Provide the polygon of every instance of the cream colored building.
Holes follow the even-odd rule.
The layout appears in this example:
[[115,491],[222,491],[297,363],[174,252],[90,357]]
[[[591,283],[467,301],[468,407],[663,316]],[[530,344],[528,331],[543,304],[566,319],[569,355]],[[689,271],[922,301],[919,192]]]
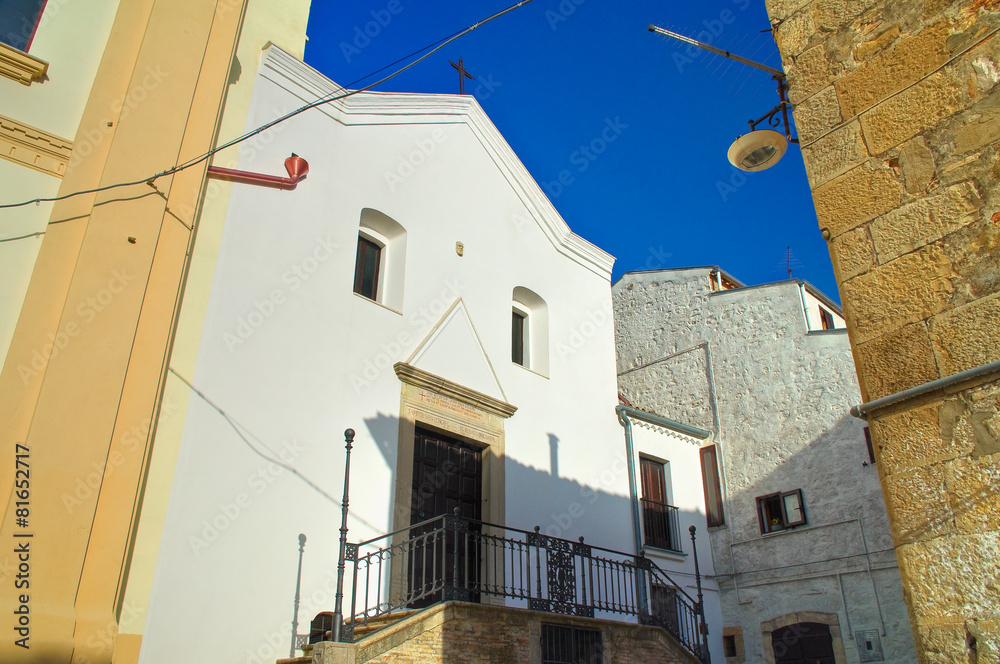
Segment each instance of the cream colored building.
[[[4,203],[57,196],[63,177],[106,141],[112,129],[76,136],[118,7],[118,1],[103,0],[84,4],[57,0],[47,3],[44,12],[30,25],[8,16],[0,26],[0,198]],[[3,221],[0,249],[0,281],[5,285],[0,292],[0,368],[10,343],[32,272],[52,211],[52,202],[0,211]],[[38,371],[47,358],[64,346],[65,336],[42,345],[19,374],[24,380]],[[90,40],[73,39],[80,32],[90,35]]]
[[[5,284],[0,297],[0,409],[4,414],[0,448],[7,462],[0,471],[0,486],[9,487],[0,534],[5,546],[0,558],[0,612],[12,618],[17,637],[0,640],[0,661],[131,662],[137,659],[144,627],[144,606],[126,597],[126,592],[150,581],[142,551],[135,551],[136,524],[143,498],[159,488],[146,482],[154,423],[162,414],[184,411],[185,396],[164,393],[166,359],[174,341],[180,296],[193,253],[213,260],[230,185],[206,182],[207,161],[147,185],[145,180],[238,135],[244,127],[253,78],[264,46],[271,41],[302,57],[309,1],[274,2],[171,0],[90,1],[50,0],[19,15],[7,6],[0,12],[0,198],[5,204],[104,188],[129,181],[139,184],[83,194],[57,202],[1,209],[0,276]],[[207,294],[187,290],[187,316],[197,317]],[[216,166],[235,162],[236,150],[213,157]],[[183,355],[174,354],[175,366],[184,366]],[[278,163],[258,170],[282,170]]]

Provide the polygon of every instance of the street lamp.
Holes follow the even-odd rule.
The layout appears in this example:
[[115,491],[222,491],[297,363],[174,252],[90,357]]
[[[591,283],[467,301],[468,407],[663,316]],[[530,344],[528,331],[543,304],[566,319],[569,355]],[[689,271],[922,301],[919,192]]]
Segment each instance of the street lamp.
[[339,643],[342,637],[343,617],[343,592],[347,543],[346,539],[348,531],[349,495],[350,456],[356,431],[350,428],[345,431],[346,453],[343,500],[342,498],[342,518],[340,530],[339,550],[337,572],[337,582],[335,598],[335,608],[333,616],[332,635],[332,640]]
[[[789,143],[798,143],[798,139],[792,138],[788,117],[789,104],[786,97],[787,87],[785,74],[778,70],[660,27],[649,24],[649,31],[701,48],[715,54],[767,72],[778,82],[779,104],[758,119],[749,121],[750,132],[738,137],[730,147],[727,156],[732,165],[744,171],[755,172],[767,169],[776,164],[786,152]],[[770,127],[780,127],[783,122],[784,135],[772,129],[757,129],[757,125],[766,121]]]
[[783,155],[787,149],[788,141],[779,132],[768,129],[754,130],[737,138],[729,149],[727,156],[731,164],[742,170],[752,172],[764,170],[774,165]]

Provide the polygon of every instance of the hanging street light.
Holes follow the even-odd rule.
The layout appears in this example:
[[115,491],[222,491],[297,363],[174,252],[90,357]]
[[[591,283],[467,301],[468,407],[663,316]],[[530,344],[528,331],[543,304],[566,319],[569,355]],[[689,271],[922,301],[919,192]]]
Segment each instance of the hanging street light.
[[[776,164],[786,152],[789,143],[798,143],[798,139],[792,137],[788,117],[789,104],[786,97],[787,87],[785,73],[754,61],[660,27],[649,24],[649,31],[672,38],[769,73],[778,83],[779,104],[758,119],[749,121],[750,129],[748,133],[738,136],[729,149],[727,156],[731,164],[742,170],[750,172],[762,171]],[[769,127],[780,127],[783,123],[784,135],[772,129],[757,129],[757,125],[766,122]]]

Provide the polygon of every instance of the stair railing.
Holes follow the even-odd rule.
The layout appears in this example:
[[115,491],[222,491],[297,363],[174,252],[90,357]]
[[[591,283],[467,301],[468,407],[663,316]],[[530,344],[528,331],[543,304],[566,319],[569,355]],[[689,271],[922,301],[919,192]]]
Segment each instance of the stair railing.
[[[347,545],[346,557],[352,577],[350,612],[341,629],[342,641],[353,641],[358,634],[370,632],[385,615],[451,600],[482,602],[493,598],[507,600],[510,606],[522,605],[531,610],[586,617],[600,613],[638,616],[639,623],[660,626],[676,638],[684,648],[704,661],[703,642],[705,630],[702,607],[649,558],[587,544],[582,537],[574,541],[542,534],[537,526],[531,532],[451,515],[444,515],[363,542]],[[640,607],[637,590],[643,585],[653,600],[648,612]]]

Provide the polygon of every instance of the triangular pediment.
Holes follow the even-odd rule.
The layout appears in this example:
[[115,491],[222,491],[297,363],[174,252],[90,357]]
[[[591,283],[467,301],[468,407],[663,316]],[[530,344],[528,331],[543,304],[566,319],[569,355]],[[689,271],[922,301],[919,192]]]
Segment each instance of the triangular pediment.
[[502,401],[506,399],[491,363],[473,324],[464,302],[460,297],[446,312],[417,347],[407,362],[411,366]]

